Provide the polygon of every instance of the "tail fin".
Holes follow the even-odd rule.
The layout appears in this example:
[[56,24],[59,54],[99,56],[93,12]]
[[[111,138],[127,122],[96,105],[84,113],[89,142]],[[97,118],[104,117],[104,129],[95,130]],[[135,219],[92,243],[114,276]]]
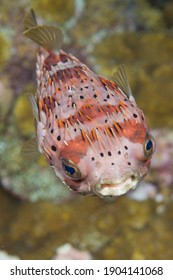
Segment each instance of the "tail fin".
[[23,21],[25,31],[24,32],[23,34],[27,37],[31,39],[40,45],[40,46],[49,51],[52,50],[60,50],[63,40],[63,34],[60,28],[59,27],[43,25],[37,25],[37,23],[34,11],[31,9],[29,13],[27,13],[24,19],[24,23]]
[[30,9],[30,10],[25,16],[23,23],[25,31],[38,25],[37,24],[37,23],[34,10],[32,9]]

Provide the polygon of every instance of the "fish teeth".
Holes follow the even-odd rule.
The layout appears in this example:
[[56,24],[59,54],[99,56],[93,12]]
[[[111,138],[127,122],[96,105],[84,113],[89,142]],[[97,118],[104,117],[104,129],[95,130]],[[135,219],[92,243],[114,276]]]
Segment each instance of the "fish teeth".
[[[118,196],[123,194],[127,192],[128,190],[133,189],[136,187],[140,179],[140,175],[135,172],[133,173],[125,174],[119,179],[114,180],[109,178],[105,178],[99,181],[101,182],[97,183],[94,189],[95,193],[101,196]],[[133,175],[133,179],[132,177]]]

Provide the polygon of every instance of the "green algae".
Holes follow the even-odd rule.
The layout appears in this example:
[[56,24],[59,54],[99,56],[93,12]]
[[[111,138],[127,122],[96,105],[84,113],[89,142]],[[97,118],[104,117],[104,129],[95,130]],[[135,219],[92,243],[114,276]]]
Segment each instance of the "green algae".
[[169,2],[167,3],[166,4],[164,8],[163,15],[163,17],[166,25],[170,30],[173,26],[173,3]]
[[[68,242],[80,250],[89,250],[95,259],[173,259],[173,253],[170,246],[172,240],[172,233],[170,219],[173,218],[172,204],[167,205],[161,213],[158,211],[160,206],[151,200],[142,203],[131,201],[125,196],[108,203],[96,197],[78,197],[70,202],[59,205],[55,205],[48,202],[41,202],[34,204],[27,202],[17,202],[1,191],[1,196],[4,202],[0,205],[0,209],[4,214],[4,220],[12,221],[6,225],[6,231],[1,231],[4,227],[4,222],[0,222],[1,235],[0,236],[0,244],[4,244],[6,251],[11,254],[17,254],[22,259],[51,259],[55,252],[55,248],[63,244]],[[7,210],[13,206],[13,212]],[[154,250],[157,246],[158,250]]]
[[34,126],[33,115],[32,111],[31,106],[28,99],[26,95],[21,95],[17,100],[15,105],[13,114],[16,127],[19,131],[20,135],[24,136],[28,136],[34,133]]
[[79,19],[78,24],[75,28],[71,31],[74,37],[79,40],[83,44],[87,42],[92,38],[96,36],[96,40],[100,39],[99,38],[99,33],[101,29],[106,31],[109,27],[111,33],[129,31],[133,31],[136,27],[143,30],[157,31],[160,30],[164,27],[164,22],[160,10],[152,9],[150,5],[144,0],[140,1],[135,0],[131,1],[126,0],[124,1],[114,0],[110,0],[106,1],[106,6],[104,0],[89,0],[85,2],[85,11]]
[[0,113],[1,127],[3,127],[3,122],[5,117],[9,110],[11,102],[13,101],[13,92],[10,86],[9,85],[9,81],[6,75],[1,75],[0,86]]
[[54,21],[57,23],[62,23],[67,20],[73,15],[74,11],[74,2],[73,0],[67,1],[61,0],[57,1],[51,0],[36,0],[38,1],[31,0],[30,3],[31,7],[35,10],[36,10],[38,15],[43,17],[45,19],[49,20]]
[[132,64],[142,66],[143,68],[149,66],[146,70],[150,70],[150,68],[156,67],[166,63],[170,63],[170,59],[173,48],[173,33],[168,34],[160,33],[140,33],[124,32],[126,33],[115,34],[106,38],[103,42],[96,45],[94,49],[92,54],[98,59],[99,64],[102,64],[106,60],[111,67],[114,63],[126,62],[126,64]]
[[12,193],[17,197],[28,200],[34,202],[40,200],[49,200],[53,201],[60,202],[70,197],[71,193],[66,186],[62,184],[51,169],[42,159],[38,158],[31,160],[23,157],[21,153],[21,149],[23,144],[25,140],[18,138],[14,131],[10,131],[7,136],[1,136],[0,143],[0,156],[1,160],[0,164],[1,176],[2,177],[1,181],[5,189]]
[[130,83],[138,104],[144,111],[148,118],[150,123],[154,127],[163,127],[161,126],[173,127],[173,122],[171,116],[173,116],[173,103],[169,101],[172,99],[172,93],[173,83],[171,78],[173,75],[173,69],[171,61],[171,57],[173,52],[173,33],[166,34],[160,33],[123,33],[121,34],[116,34],[107,38],[106,40],[96,46],[92,53],[100,67],[100,72],[106,69],[105,74],[110,77],[116,69],[115,66],[125,63],[129,77]]
[[11,46],[10,42],[4,34],[4,32],[0,31],[0,47],[1,45],[0,50],[0,70],[2,70],[5,65],[5,64],[9,59],[11,54],[10,50],[10,46]]

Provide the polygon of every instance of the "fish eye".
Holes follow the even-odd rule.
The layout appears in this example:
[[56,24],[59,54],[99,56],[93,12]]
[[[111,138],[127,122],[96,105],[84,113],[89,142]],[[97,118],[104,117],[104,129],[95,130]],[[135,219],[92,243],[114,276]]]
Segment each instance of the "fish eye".
[[155,141],[153,137],[148,133],[147,132],[146,138],[144,144],[144,154],[146,158],[150,158],[153,153],[154,153],[155,149]]
[[67,176],[75,180],[79,180],[81,177],[81,173],[78,167],[72,160],[68,160],[62,157],[61,160],[63,169]]

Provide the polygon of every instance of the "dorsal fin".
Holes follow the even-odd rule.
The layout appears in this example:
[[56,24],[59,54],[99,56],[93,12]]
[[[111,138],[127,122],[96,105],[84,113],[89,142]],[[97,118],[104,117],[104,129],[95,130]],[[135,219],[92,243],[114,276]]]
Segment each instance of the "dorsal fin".
[[40,46],[49,51],[52,50],[58,50],[61,48],[63,40],[63,34],[60,28],[59,27],[44,25],[37,25],[36,19],[35,17],[34,10],[33,12],[32,8],[28,14],[26,14],[24,21],[24,26],[25,30],[23,34],[27,37],[31,39],[40,45]]
[[24,28],[26,30],[27,30],[33,27],[37,26],[37,23],[34,11],[33,9],[29,9],[31,10],[26,14],[23,22]]
[[117,72],[114,73],[113,77],[114,81],[126,95],[129,99],[132,95],[132,94],[128,79],[126,74],[124,65],[120,65],[117,71]]

